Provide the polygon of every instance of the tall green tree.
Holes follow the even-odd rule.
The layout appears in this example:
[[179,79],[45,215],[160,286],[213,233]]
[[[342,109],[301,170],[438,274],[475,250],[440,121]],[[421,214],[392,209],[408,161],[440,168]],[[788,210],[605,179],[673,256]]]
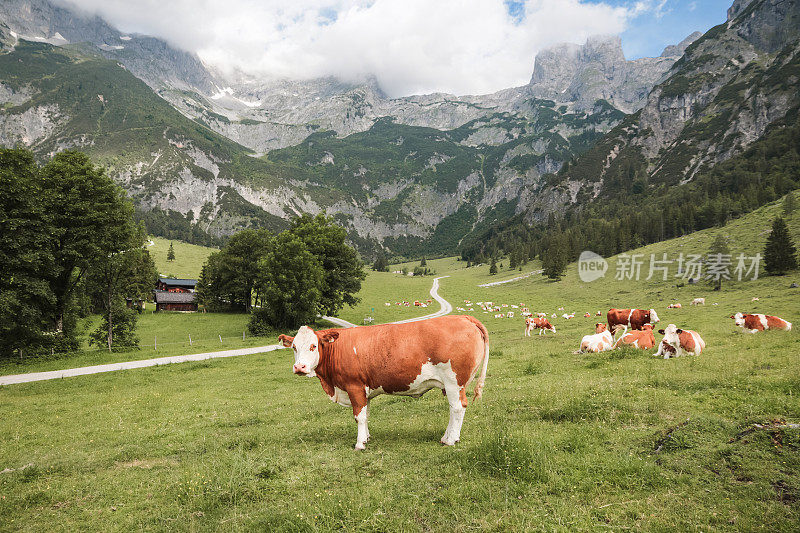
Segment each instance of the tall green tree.
[[388,262],[385,255],[383,251],[379,251],[374,263],[373,262],[372,270],[380,272],[384,272],[388,271]]
[[[139,344],[135,340],[136,313],[130,318],[123,302],[126,297],[137,299],[146,295],[153,287],[157,278],[155,265],[148,252],[144,247],[145,235],[143,226],[136,225],[131,217],[128,221],[129,240],[127,249],[98,259],[92,264],[87,273],[87,285],[93,290],[96,300],[100,301],[104,319],[99,328],[105,335],[105,344],[110,352],[115,346],[133,346]],[[103,336],[96,332],[91,338],[98,339]]]
[[171,262],[175,260],[176,258],[174,249],[173,244],[171,241],[170,244],[166,257],[167,261]]
[[333,220],[322,215],[312,216],[306,214],[293,220],[289,232],[300,239],[305,245],[309,252],[319,260],[322,266],[324,276],[319,303],[320,314],[335,316],[346,304],[352,306],[360,301],[356,294],[360,291],[361,283],[366,277],[362,262],[354,248],[346,244],[346,231],[340,226],[335,224]]
[[259,263],[272,245],[273,236],[267,229],[245,230],[232,236],[222,250],[211,255],[202,269],[197,288],[197,297],[200,302],[212,309],[217,309],[229,306],[248,312],[252,309],[253,302],[260,299],[256,283],[259,273]]
[[797,268],[797,251],[789,233],[785,220],[781,217],[774,219],[772,230],[768,237],[764,250],[765,268],[769,274],[776,275],[781,275],[789,271]]
[[563,275],[569,260],[568,244],[563,236],[560,235],[550,240],[549,244],[546,249],[541,252],[542,256],[542,260],[543,274],[551,279],[558,280]]
[[83,153],[69,150],[57,154],[41,170],[42,195],[41,202],[45,212],[45,222],[51,231],[50,252],[53,259],[52,268],[47,280],[55,299],[55,308],[51,318],[54,330],[69,343],[74,337],[74,331],[65,330],[65,315],[69,307],[74,290],[80,282],[91,264],[99,259],[124,251],[129,245],[130,220],[134,211],[123,190]]
[[[709,261],[709,267],[716,264],[717,260],[723,260],[727,257],[730,260],[730,250],[728,244],[728,239],[722,233],[718,233],[711,245],[708,252],[707,257]],[[723,275],[715,275],[713,276],[709,276],[714,290],[721,290]]]
[[42,192],[38,177],[38,169],[32,153],[26,150],[0,148],[0,357],[9,357],[27,347],[38,347],[45,339],[43,334],[50,326],[48,317],[55,305],[55,298],[47,281],[47,276],[52,260],[49,228],[46,222],[46,213],[40,200]]
[[324,276],[323,265],[298,236],[285,231],[275,239],[275,245],[260,262],[259,286],[262,294],[262,307],[253,314],[249,328],[252,334],[264,334],[268,326],[283,328],[296,328],[301,325],[314,322],[323,296]]

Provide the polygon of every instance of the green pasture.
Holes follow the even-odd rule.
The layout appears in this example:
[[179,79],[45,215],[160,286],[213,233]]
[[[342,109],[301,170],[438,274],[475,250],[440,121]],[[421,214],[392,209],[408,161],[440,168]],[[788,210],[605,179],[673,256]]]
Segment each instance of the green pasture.
[[[447,401],[435,390],[418,400],[386,396],[375,398],[370,413],[371,440],[364,453],[352,450],[357,432],[350,410],[329,402],[316,379],[292,376],[288,349],[256,355],[2,387],[0,393],[0,472],[0,506],[1,529],[25,531],[57,530],[364,531],[496,530],[797,531],[800,523],[800,431],[782,425],[800,423],[800,289],[788,289],[800,274],[723,283],[721,292],[680,280],[615,280],[613,269],[594,283],[580,282],[574,263],[560,282],[538,276],[483,289],[479,284],[520,275],[507,269],[489,277],[487,265],[465,268],[465,263],[450,258],[427,261],[442,279],[440,293],[455,306],[465,307],[464,299],[527,306],[532,310],[556,314],[557,333],[524,338],[522,318],[497,318],[473,307],[490,332],[491,353],[484,397],[467,408],[461,443],[449,449],[438,444],[447,424]],[[700,356],[665,360],[635,349],[575,355],[581,336],[592,331],[596,317],[583,318],[583,312],[607,311],[609,307],[655,307],[664,326],[670,323],[700,332],[708,346]],[[433,279],[371,273],[364,284],[360,307],[343,311],[342,317],[357,323],[374,307],[376,322],[437,310],[382,305],[387,301],[425,299]],[[798,326],[791,332],[742,333],[728,316],[737,311],[766,312],[784,317]],[[716,229],[635,251],[647,254],[694,248],[705,254]],[[215,315],[162,315],[158,326],[142,322],[140,331],[178,332],[192,320],[210,320],[198,329],[211,332]],[[747,234],[747,216],[725,230],[749,243],[741,250],[749,254],[763,246],[764,233]],[[230,334],[241,334],[240,323],[228,316]],[[706,297],[706,306],[688,307],[694,297]],[[683,309],[666,310],[671,302],[682,302]],[[576,312],[573,320],[560,319],[562,312]],[[797,241],[798,227],[794,218],[790,225]]]
[[[201,269],[207,257],[217,249],[152,236],[148,239],[154,243],[148,249],[156,265],[159,275],[172,276],[180,278],[198,279]],[[167,253],[172,242],[175,254],[175,261],[167,261]]]

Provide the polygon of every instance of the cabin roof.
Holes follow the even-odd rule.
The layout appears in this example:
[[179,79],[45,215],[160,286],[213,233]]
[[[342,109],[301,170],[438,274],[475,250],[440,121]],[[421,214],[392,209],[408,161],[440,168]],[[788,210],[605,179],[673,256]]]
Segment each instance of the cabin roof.
[[182,292],[154,291],[154,297],[155,303],[194,303],[195,299],[195,293]]
[[159,282],[170,286],[194,288],[197,284],[197,280],[195,279],[164,278],[159,276]]

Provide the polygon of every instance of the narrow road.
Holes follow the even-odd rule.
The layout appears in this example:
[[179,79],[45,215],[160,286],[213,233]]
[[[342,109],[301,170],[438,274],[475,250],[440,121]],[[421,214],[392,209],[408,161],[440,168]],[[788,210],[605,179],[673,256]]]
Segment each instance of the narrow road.
[[62,370],[0,376],[0,386],[12,384],[46,380],[131,369],[176,363],[237,356],[268,352],[282,348],[284,346],[277,345],[237,349],[213,352],[148,359],[82,367]]
[[[450,276],[441,276],[433,279],[433,284],[429,294],[435,300],[440,304],[440,309],[436,312],[424,316],[397,321],[390,323],[399,324],[413,322],[445,315],[451,313],[453,309],[452,305],[438,294],[439,284],[439,280]],[[357,325],[342,319],[335,317],[322,316],[322,318],[340,327],[345,328],[357,327]]]
[[[183,355],[82,367],[62,370],[0,376],[0,386],[30,382],[93,374],[185,362],[230,357],[268,352],[284,348],[281,344],[272,345],[187,355]],[[439,311],[425,316],[398,321],[393,323],[403,323],[417,321],[448,314],[453,311],[452,305],[438,294],[439,280],[448,276],[434,278],[430,294],[440,305]],[[356,325],[342,319],[334,317],[323,317],[324,319],[341,327],[356,327]]]
[[513,278],[506,280],[487,283],[483,284],[479,284],[478,287],[488,287],[495,286],[507,283],[509,283],[525,279],[533,275],[542,274],[544,270],[540,269],[541,270],[536,270],[524,275]]

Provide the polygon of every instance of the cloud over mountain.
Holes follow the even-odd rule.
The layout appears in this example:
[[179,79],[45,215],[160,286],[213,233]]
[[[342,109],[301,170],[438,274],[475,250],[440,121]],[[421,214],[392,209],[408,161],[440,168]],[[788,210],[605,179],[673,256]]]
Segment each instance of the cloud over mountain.
[[631,19],[659,6],[659,2],[640,2],[624,7],[570,0],[435,0],[307,0],[288,2],[280,0],[172,0],[168,2],[161,0],[60,0],[62,4],[101,16],[122,30],[158,36],[181,48],[196,52],[206,62],[224,72],[242,71],[257,76],[303,79],[331,75],[350,80],[373,74],[387,95],[396,96],[440,91],[461,94],[480,94],[526,83],[531,74],[533,57],[541,48],[562,41],[581,43],[592,34],[620,34]]

